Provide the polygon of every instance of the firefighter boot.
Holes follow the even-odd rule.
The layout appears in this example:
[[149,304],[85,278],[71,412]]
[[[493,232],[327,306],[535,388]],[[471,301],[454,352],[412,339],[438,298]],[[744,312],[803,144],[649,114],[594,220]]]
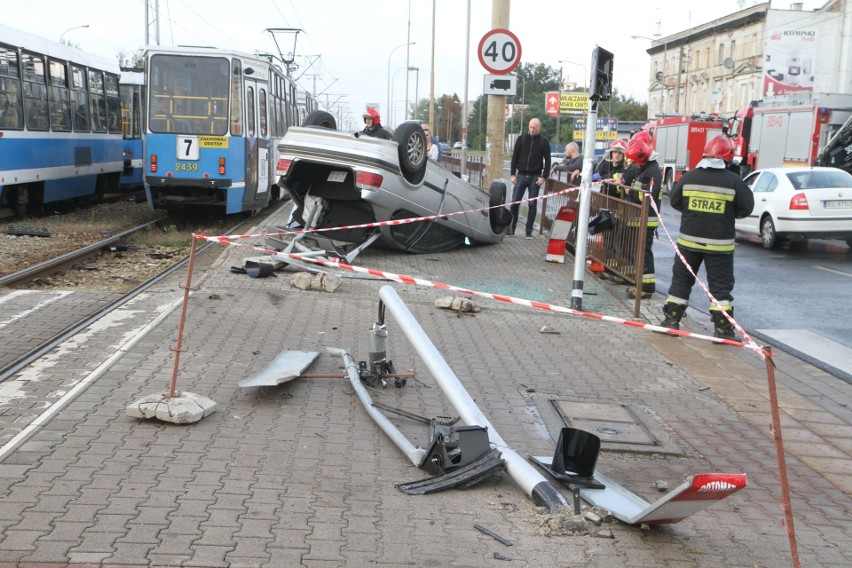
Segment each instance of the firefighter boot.
[[[738,339],[732,325],[723,312],[715,310],[711,312],[712,319],[714,326],[714,337],[719,338],[737,341]],[[733,308],[732,308],[726,312],[733,318]]]
[[663,307],[664,318],[660,325],[663,327],[679,330],[680,328],[679,324],[681,320],[685,315],[686,305],[672,302],[667,302]]

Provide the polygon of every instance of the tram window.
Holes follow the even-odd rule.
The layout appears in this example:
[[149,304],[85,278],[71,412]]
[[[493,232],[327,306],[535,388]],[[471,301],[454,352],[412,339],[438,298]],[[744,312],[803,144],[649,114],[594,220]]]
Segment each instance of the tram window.
[[96,132],[106,132],[107,128],[106,105],[104,90],[104,80],[102,72],[93,70],[89,70],[90,109],[92,126],[92,130]]
[[150,58],[147,78],[150,91],[150,101],[148,125],[152,132],[189,134],[224,135],[227,131],[227,116],[229,89],[230,64],[227,59],[219,57],[190,56],[163,54],[156,54]]
[[0,76],[20,79],[19,60],[17,51],[13,49],[0,46]]
[[243,121],[242,114],[242,68],[240,59],[233,59],[233,67],[231,87],[230,129],[231,135],[242,136]]
[[90,129],[89,118],[89,105],[87,93],[87,77],[85,69],[75,65],[71,65],[71,100],[74,131],[87,133]]
[[50,126],[53,131],[71,131],[71,115],[67,71],[67,64],[64,62],[52,60],[48,64],[49,72],[49,100]]
[[17,53],[13,50],[0,47],[0,129],[21,129],[23,125],[23,114],[21,104],[21,85]]
[[260,136],[265,138],[268,134],[267,105],[266,94],[266,90],[261,88],[259,91],[259,114]]
[[22,57],[24,81],[23,86],[25,121],[28,129],[35,130],[48,130],[49,124],[45,67],[44,57],[36,54],[24,52]]
[[117,75],[106,73],[105,78],[106,104],[107,116],[107,125],[109,133],[117,133],[121,132],[121,104],[119,94],[119,83]]
[[246,93],[247,135],[251,137],[255,136],[256,129],[255,112],[255,102],[254,87],[247,87]]

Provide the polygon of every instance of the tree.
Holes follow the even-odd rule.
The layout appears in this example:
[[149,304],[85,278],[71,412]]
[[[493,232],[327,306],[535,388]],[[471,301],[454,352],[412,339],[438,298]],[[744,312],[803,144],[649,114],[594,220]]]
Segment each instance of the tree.
[[[516,69],[517,83],[517,95],[507,98],[507,104],[528,105],[525,109],[516,111],[505,123],[505,133],[518,134],[526,132],[529,119],[537,116],[542,122],[542,132],[554,143],[557,139],[563,144],[575,138],[573,115],[561,115],[559,122],[559,132],[557,137],[557,119],[545,112],[546,103],[545,99],[546,93],[559,91],[559,69],[540,63],[523,63]],[[460,127],[462,104],[457,94],[437,97],[433,131],[442,141],[450,143],[461,140]],[[612,99],[598,104],[598,114],[599,118],[616,118],[622,121],[646,120],[647,115],[647,104],[638,102],[632,97],[625,97],[613,89]],[[477,97],[469,109],[468,124],[468,141],[473,149],[484,149],[487,124],[487,96]],[[428,121],[428,97],[417,102],[414,116],[423,121]],[[585,88],[579,87],[561,92],[586,93]]]

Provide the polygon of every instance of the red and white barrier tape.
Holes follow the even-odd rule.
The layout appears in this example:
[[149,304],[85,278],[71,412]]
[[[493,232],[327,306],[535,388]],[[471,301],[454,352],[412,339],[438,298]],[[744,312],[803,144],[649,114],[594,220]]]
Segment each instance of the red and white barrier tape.
[[534,197],[498,205],[469,210],[425,216],[385,221],[327,228],[305,229],[290,231],[279,231],[272,233],[268,233],[233,235],[227,235],[212,237],[203,237],[207,240],[227,244],[232,241],[260,237],[307,234],[354,229],[402,225],[417,222],[487,211],[501,207],[509,207],[513,205],[552,198],[578,191],[580,187],[571,187],[558,192]]
[[248,244],[238,243],[193,233],[193,237],[209,241],[233,245],[265,253],[292,258],[316,264],[384,278],[403,284],[429,287],[461,293],[489,299],[558,313],[562,313],[625,325],[630,327],[655,331],[683,337],[688,337],[705,340],[717,343],[741,347],[751,347],[735,341],[717,338],[681,330],[676,330],[655,325],[572,309],[563,306],[463,288],[440,282],[421,279],[415,277],[346,264],[339,261],[314,258],[295,253],[285,253]]
[[703,290],[713,305],[717,307],[722,314],[728,319],[744,339],[743,345],[759,353],[762,358],[766,356],[763,350],[745,331],[728,312],[724,307],[713,295],[710,291],[708,285],[703,282],[697,275],[683,256],[665,224],[661,212],[652,198],[649,203],[657,214],[659,225],[664,231],[678,258],[686,268]]

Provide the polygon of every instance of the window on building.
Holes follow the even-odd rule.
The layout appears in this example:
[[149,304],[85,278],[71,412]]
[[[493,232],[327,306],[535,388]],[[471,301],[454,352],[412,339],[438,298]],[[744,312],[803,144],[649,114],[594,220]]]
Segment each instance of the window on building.
[[718,64],[721,65],[724,63],[725,55],[724,57],[725,49],[724,43],[720,43],[718,47]]
[[732,40],[731,43],[731,50],[730,48],[731,57],[736,60],[736,40]]

